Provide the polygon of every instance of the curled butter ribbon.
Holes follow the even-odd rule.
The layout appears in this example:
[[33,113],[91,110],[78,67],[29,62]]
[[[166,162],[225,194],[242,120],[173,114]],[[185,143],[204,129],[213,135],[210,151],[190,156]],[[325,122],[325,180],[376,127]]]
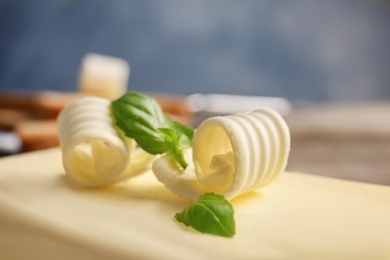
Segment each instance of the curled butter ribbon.
[[290,150],[290,135],[288,127],[283,118],[276,111],[266,108],[260,108],[245,114],[238,114],[221,117],[215,117],[205,120],[195,131],[192,150],[187,150],[187,157],[192,163],[184,170],[165,156],[158,159],[153,163],[152,169],[157,179],[174,193],[186,199],[196,201],[204,192],[215,192],[224,195],[228,200],[268,184],[278,177],[285,170]]
[[59,140],[62,153],[62,160],[64,169],[66,174],[71,181],[79,185],[93,187],[109,185],[130,177],[140,174],[150,169],[152,163],[155,157],[136,147],[135,141],[125,137],[116,129],[110,115],[110,100],[97,97],[83,97],[72,102],[63,109],[57,119]]

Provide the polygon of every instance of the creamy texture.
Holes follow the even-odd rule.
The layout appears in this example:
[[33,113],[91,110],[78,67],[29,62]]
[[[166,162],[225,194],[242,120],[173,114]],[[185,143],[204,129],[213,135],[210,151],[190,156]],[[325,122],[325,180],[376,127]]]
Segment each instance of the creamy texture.
[[[165,184],[168,189],[182,197],[191,200],[197,200],[199,196],[205,192],[214,192],[223,194],[228,200],[270,183],[285,170],[290,149],[290,137],[289,130],[283,118],[274,110],[266,108],[260,108],[247,113],[236,114],[223,117],[213,117],[204,121],[196,130],[194,134],[192,152],[192,159],[186,159],[191,162],[188,168],[183,170],[166,156],[155,161],[152,168],[158,180]],[[191,150],[186,152],[190,154]]]
[[60,259],[64,260],[93,259],[213,259],[286,259],[290,260],[301,259],[390,259],[390,187],[346,181],[303,174],[286,172],[272,184],[231,201],[235,211],[236,235],[231,239],[203,234],[184,227],[174,220],[174,214],[184,209],[189,203],[169,191],[149,172],[108,188],[98,189],[73,189],[64,179],[60,148],[14,156],[0,158],[0,259]]
[[141,149],[136,148],[136,143],[131,139],[124,137],[114,126],[110,113],[110,100],[97,97],[84,97],[76,100],[71,103],[62,110],[58,118],[58,132],[60,144],[62,151],[63,165],[66,173],[70,180],[80,185],[87,186],[100,186],[109,185],[124,179],[143,173],[150,168],[154,156],[150,155]]

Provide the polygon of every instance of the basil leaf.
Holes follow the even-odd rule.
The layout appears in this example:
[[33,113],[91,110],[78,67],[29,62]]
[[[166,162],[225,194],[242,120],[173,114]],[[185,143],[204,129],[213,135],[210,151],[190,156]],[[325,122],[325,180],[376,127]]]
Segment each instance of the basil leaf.
[[225,199],[224,196],[212,193],[206,193],[200,197],[198,201],[185,209],[180,213],[176,213],[175,217],[178,221],[203,233],[207,233],[225,237],[232,237],[235,233],[235,229],[234,210],[230,202]]
[[193,134],[193,129],[178,122],[174,121],[165,114],[163,112],[157,101],[153,97],[137,92],[129,92],[118,99],[111,102],[111,112],[116,124],[124,133],[128,137],[133,138],[142,149],[151,154],[161,154],[166,153],[181,165],[185,169],[187,166],[182,150],[191,147]]

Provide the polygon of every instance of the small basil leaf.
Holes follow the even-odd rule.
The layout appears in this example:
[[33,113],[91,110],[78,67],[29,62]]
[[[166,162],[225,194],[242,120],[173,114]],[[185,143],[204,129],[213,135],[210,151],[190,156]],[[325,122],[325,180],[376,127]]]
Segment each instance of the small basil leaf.
[[188,207],[181,212],[176,214],[175,217],[178,221],[201,232],[226,237],[232,237],[235,233],[235,229],[234,210],[230,202],[225,199],[224,196],[213,193],[206,193],[200,197],[198,201]]

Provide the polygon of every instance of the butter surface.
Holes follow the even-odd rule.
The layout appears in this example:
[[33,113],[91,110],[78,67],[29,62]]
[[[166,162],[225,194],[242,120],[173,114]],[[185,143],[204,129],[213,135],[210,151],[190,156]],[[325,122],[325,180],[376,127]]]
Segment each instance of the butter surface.
[[71,186],[66,180],[62,166],[60,150],[58,148],[0,159],[0,259],[128,259],[132,258],[153,259],[336,259],[390,259],[390,187],[353,182],[289,172],[282,174],[279,179],[270,185],[232,200],[235,211],[237,234],[231,239],[202,234],[185,227],[174,220],[174,215],[190,203],[174,195],[155,179],[154,175],[150,172],[109,188],[99,189],[82,189]]

